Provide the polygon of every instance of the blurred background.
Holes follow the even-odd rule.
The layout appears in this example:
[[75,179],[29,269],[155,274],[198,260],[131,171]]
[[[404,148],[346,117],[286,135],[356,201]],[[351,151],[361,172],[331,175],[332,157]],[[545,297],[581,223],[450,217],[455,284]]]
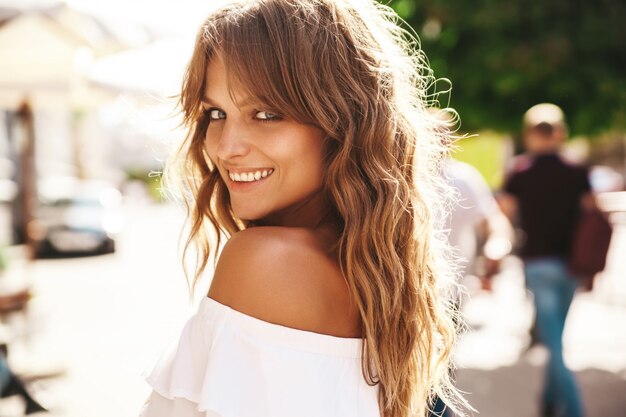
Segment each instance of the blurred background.
[[[164,163],[184,135],[176,107],[176,96],[196,31],[214,1],[0,0],[0,350],[7,363],[0,361],[0,388],[8,368],[34,398],[51,411],[46,415],[70,417],[136,416],[150,390],[141,375],[175,336],[192,310],[181,265],[179,239],[185,211],[162,197],[160,175]],[[614,227],[606,268],[597,278],[593,291],[576,293],[565,328],[564,352],[567,365],[576,372],[588,416],[626,416],[626,193],[626,41],[626,3],[616,0],[581,2],[554,0],[531,3],[524,1],[401,0],[389,2],[418,34],[436,77],[452,80],[453,92],[438,97],[460,113],[464,134],[454,157],[475,167],[496,195],[514,156],[522,151],[522,115],[533,104],[552,101],[564,110],[571,134],[564,151],[570,159],[592,166],[591,184]],[[471,297],[462,307],[470,330],[462,336],[457,351],[457,381],[481,416],[536,416],[546,351],[532,339],[533,307],[524,285],[520,259],[513,254],[505,258],[488,291],[471,277],[480,271],[470,271],[466,284]],[[22,416],[27,402],[19,389],[0,391],[0,416]],[[432,88],[444,92],[449,86],[443,81]],[[207,281],[199,289],[195,301],[206,293]]]

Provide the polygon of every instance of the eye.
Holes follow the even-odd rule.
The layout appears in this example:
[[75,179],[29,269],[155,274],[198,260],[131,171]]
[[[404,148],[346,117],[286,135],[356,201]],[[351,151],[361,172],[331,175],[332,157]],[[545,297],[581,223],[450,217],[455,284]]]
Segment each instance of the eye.
[[280,120],[283,118],[275,113],[271,113],[266,111],[257,111],[255,115],[255,118],[261,121],[269,121]]
[[208,118],[210,120],[216,120],[225,119],[226,117],[226,113],[219,109],[215,108],[210,108],[205,110],[205,114]]

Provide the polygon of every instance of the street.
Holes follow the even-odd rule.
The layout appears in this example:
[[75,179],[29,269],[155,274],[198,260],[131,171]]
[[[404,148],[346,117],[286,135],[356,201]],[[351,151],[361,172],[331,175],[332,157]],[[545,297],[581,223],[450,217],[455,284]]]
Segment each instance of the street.
[[[50,416],[74,417],[135,416],[149,391],[140,374],[175,335],[192,309],[188,307],[186,283],[177,256],[177,245],[182,216],[177,209],[167,206],[126,206],[124,232],[120,237],[118,251],[112,255],[67,259],[38,260],[32,265],[11,265],[16,279],[26,279],[32,283],[35,293],[26,317],[14,317],[14,321],[23,321],[23,334],[10,348],[9,358],[14,367],[28,374],[63,369],[66,374],[59,378],[42,379],[35,384],[34,391],[53,411]],[[0,407],[0,415],[7,416],[15,406],[10,403]]]
[[[26,315],[17,314],[6,321],[19,331],[9,349],[9,360],[13,367],[25,375],[51,373],[51,377],[38,379],[31,385],[34,393],[51,410],[50,417],[136,417],[150,390],[141,375],[171,340],[175,339],[185,320],[195,307],[188,305],[187,289],[178,254],[179,231],[183,221],[183,210],[169,205],[135,203],[124,206],[125,225],[116,254],[84,258],[36,260],[31,266],[16,257],[2,281],[26,281],[33,285],[34,297]],[[456,356],[458,365],[457,378],[459,386],[482,417],[535,417],[546,352],[539,346],[528,349],[532,308],[523,286],[519,260],[509,258],[491,293],[476,291],[463,308],[470,331],[461,337]],[[624,275],[617,277],[626,239],[623,224],[617,234],[619,253],[611,253],[610,277],[600,276],[593,293],[578,293],[572,306],[564,339],[566,361],[577,373],[589,417],[626,415],[626,297],[617,297],[624,289]],[[20,415],[20,404],[10,398],[0,400],[0,416],[7,417]],[[204,296],[208,287],[208,274],[195,295],[196,300]]]

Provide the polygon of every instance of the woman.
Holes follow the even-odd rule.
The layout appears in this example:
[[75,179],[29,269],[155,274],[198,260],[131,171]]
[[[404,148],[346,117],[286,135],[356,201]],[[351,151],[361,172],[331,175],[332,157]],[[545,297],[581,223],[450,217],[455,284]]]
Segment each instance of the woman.
[[233,2],[211,14],[200,29],[179,100],[190,132],[177,158],[189,193],[190,236],[186,248],[195,243],[199,254],[191,288],[194,289],[213,252],[218,260],[209,292],[185,328],[175,351],[163,357],[148,379],[154,389],[141,416],[291,417],[295,416],[388,417],[424,416],[435,393],[453,407],[463,401],[448,379],[449,355],[455,335],[439,284],[450,274],[436,231],[443,186],[438,174],[443,140],[438,118],[427,114],[426,90],[434,81],[421,53],[413,51],[415,40],[398,28],[393,11],[372,1],[322,0],[250,0]]

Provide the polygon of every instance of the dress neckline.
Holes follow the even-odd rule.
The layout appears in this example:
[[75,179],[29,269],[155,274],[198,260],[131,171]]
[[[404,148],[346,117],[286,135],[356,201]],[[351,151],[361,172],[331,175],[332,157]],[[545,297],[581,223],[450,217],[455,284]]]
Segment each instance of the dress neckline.
[[226,322],[235,326],[228,326],[244,330],[247,335],[271,343],[319,353],[353,357],[361,357],[362,338],[346,338],[289,327],[269,322],[238,311],[206,295],[199,306],[199,310],[206,312],[216,311],[226,316]]

